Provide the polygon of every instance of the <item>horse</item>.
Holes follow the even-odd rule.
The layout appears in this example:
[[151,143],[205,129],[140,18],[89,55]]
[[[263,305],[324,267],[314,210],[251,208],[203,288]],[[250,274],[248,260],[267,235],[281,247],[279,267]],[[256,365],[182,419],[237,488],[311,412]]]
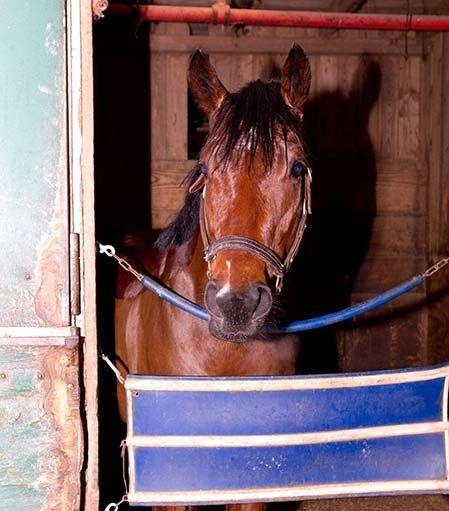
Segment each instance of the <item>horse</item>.
[[[282,315],[279,296],[285,275],[300,245],[310,207],[310,170],[302,135],[303,108],[311,85],[311,69],[307,55],[299,45],[294,44],[283,65],[280,78],[267,81],[255,80],[232,94],[225,88],[206,54],[198,49],[191,57],[188,70],[189,87],[197,103],[209,116],[209,133],[196,164],[185,181],[188,187],[184,204],[178,214],[153,243],[149,236],[131,237],[127,240],[128,256],[146,272],[191,300],[204,305],[211,315],[208,322],[190,317],[142,288],[141,284],[124,271],[118,274],[115,311],[116,361],[124,373],[156,375],[232,376],[290,375],[295,373],[298,345],[296,336],[288,335],[273,337],[267,327],[277,323]],[[119,385],[118,397],[121,417],[125,422],[126,406],[123,390]],[[263,504],[227,506],[233,511],[247,508],[252,511],[263,509]]]

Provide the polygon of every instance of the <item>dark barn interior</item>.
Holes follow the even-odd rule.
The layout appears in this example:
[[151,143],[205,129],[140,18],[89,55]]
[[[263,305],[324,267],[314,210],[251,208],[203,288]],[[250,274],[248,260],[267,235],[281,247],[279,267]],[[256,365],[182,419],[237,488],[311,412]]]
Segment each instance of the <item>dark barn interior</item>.
[[[306,141],[314,173],[313,192],[313,214],[309,229],[287,283],[285,303],[291,318],[304,318],[337,310],[371,297],[425,269],[449,248],[447,170],[449,142],[447,93],[449,38],[441,33],[398,32],[239,26],[233,27],[141,22],[135,17],[108,15],[94,26],[95,160],[97,239],[120,246],[125,234],[137,229],[161,229],[173,217],[183,198],[182,179],[193,165],[207,130],[207,120],[196,108],[187,90],[186,72],[189,55],[199,46],[209,53],[225,86],[233,91],[254,78],[276,78],[289,47],[297,40],[309,54],[312,67],[312,89],[305,113]],[[446,282],[443,277],[366,318],[351,323],[303,334],[297,374],[344,372],[420,366],[441,362],[449,357]],[[125,434],[116,412],[115,380],[108,370],[101,367],[99,393],[102,506],[123,494],[119,445]],[[307,510],[436,510],[449,509],[449,502],[441,496],[305,502],[299,508]],[[101,346],[110,356],[114,353],[113,306],[115,267],[108,260],[98,259],[98,306]],[[442,12],[447,2],[393,1],[360,2],[360,12]],[[334,0],[278,2],[263,0],[251,3],[267,8],[342,10],[355,3]],[[181,4],[208,5],[207,1],[185,1]]]

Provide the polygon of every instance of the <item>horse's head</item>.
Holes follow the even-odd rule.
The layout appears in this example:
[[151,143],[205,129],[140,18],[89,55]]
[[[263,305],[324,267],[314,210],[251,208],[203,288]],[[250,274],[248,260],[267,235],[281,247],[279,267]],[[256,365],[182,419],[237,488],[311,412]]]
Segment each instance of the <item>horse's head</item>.
[[302,109],[310,87],[311,77],[310,67],[307,57],[299,45],[294,44],[284,64],[280,80],[265,82],[258,80],[250,83],[235,93],[229,93],[220,81],[206,54],[198,50],[191,58],[189,70],[189,85],[198,105],[210,115],[210,131],[201,154],[196,177],[190,189],[192,193],[202,192],[200,211],[201,232],[205,246],[205,252],[209,267],[205,303],[211,317],[210,330],[215,336],[239,342],[259,334],[272,307],[274,291],[280,291],[283,278],[297,251],[305,225],[305,219],[310,208],[310,174],[301,138]]

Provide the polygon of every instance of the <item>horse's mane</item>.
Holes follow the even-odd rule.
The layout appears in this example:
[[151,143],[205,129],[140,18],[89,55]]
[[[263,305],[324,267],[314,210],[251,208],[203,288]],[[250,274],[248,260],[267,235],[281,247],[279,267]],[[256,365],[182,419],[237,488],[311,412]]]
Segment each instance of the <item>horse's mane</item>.
[[[240,159],[244,151],[249,151],[250,167],[260,148],[263,165],[268,172],[272,166],[275,154],[275,145],[280,130],[285,140],[288,132],[293,132],[301,145],[300,123],[297,117],[284,101],[280,92],[280,82],[276,80],[265,82],[258,80],[249,83],[237,92],[229,94],[211,120],[210,131],[201,154],[214,155],[220,163],[220,167],[225,171],[229,169],[231,158]],[[184,205],[174,219],[160,234],[155,244],[156,248],[165,251],[191,240],[197,231],[199,222],[200,192],[186,193]],[[204,167],[198,162],[183,182],[188,186],[195,182]]]
[[[176,246],[180,246],[193,238],[198,228],[199,222],[199,213],[201,196],[199,192],[187,193],[182,207],[177,215],[167,227],[162,230],[155,242],[155,248],[162,251],[166,251]],[[203,167],[199,162],[192,169],[182,183],[189,187],[194,183],[201,174]]]

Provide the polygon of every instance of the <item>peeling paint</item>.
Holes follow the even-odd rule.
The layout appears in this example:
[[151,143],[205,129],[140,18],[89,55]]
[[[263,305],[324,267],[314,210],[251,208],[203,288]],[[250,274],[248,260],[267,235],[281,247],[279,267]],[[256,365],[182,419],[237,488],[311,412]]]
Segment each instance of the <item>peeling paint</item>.
[[51,94],[51,91],[47,86],[41,85],[38,86],[39,91],[45,94]]
[[0,372],[7,377],[0,379],[0,441],[2,448],[0,459],[0,499],[3,509],[19,509],[23,511],[72,511],[79,508],[79,498],[80,476],[76,469],[80,466],[82,458],[82,435],[79,414],[79,391],[77,385],[78,374],[76,350],[68,350],[64,348],[6,348],[0,346]]
[[[34,277],[38,286],[34,300],[36,313],[45,326],[57,326],[68,323],[69,319],[68,307],[69,293],[66,277],[68,269],[67,234],[66,218],[61,207],[62,193],[57,189],[55,196],[56,198],[50,223],[50,233],[43,236],[38,245],[38,259]],[[65,176],[60,175],[59,186],[66,187]]]
[[49,37],[47,37],[45,41],[45,46],[50,54],[54,56],[58,55],[59,44],[57,40],[53,38]]

